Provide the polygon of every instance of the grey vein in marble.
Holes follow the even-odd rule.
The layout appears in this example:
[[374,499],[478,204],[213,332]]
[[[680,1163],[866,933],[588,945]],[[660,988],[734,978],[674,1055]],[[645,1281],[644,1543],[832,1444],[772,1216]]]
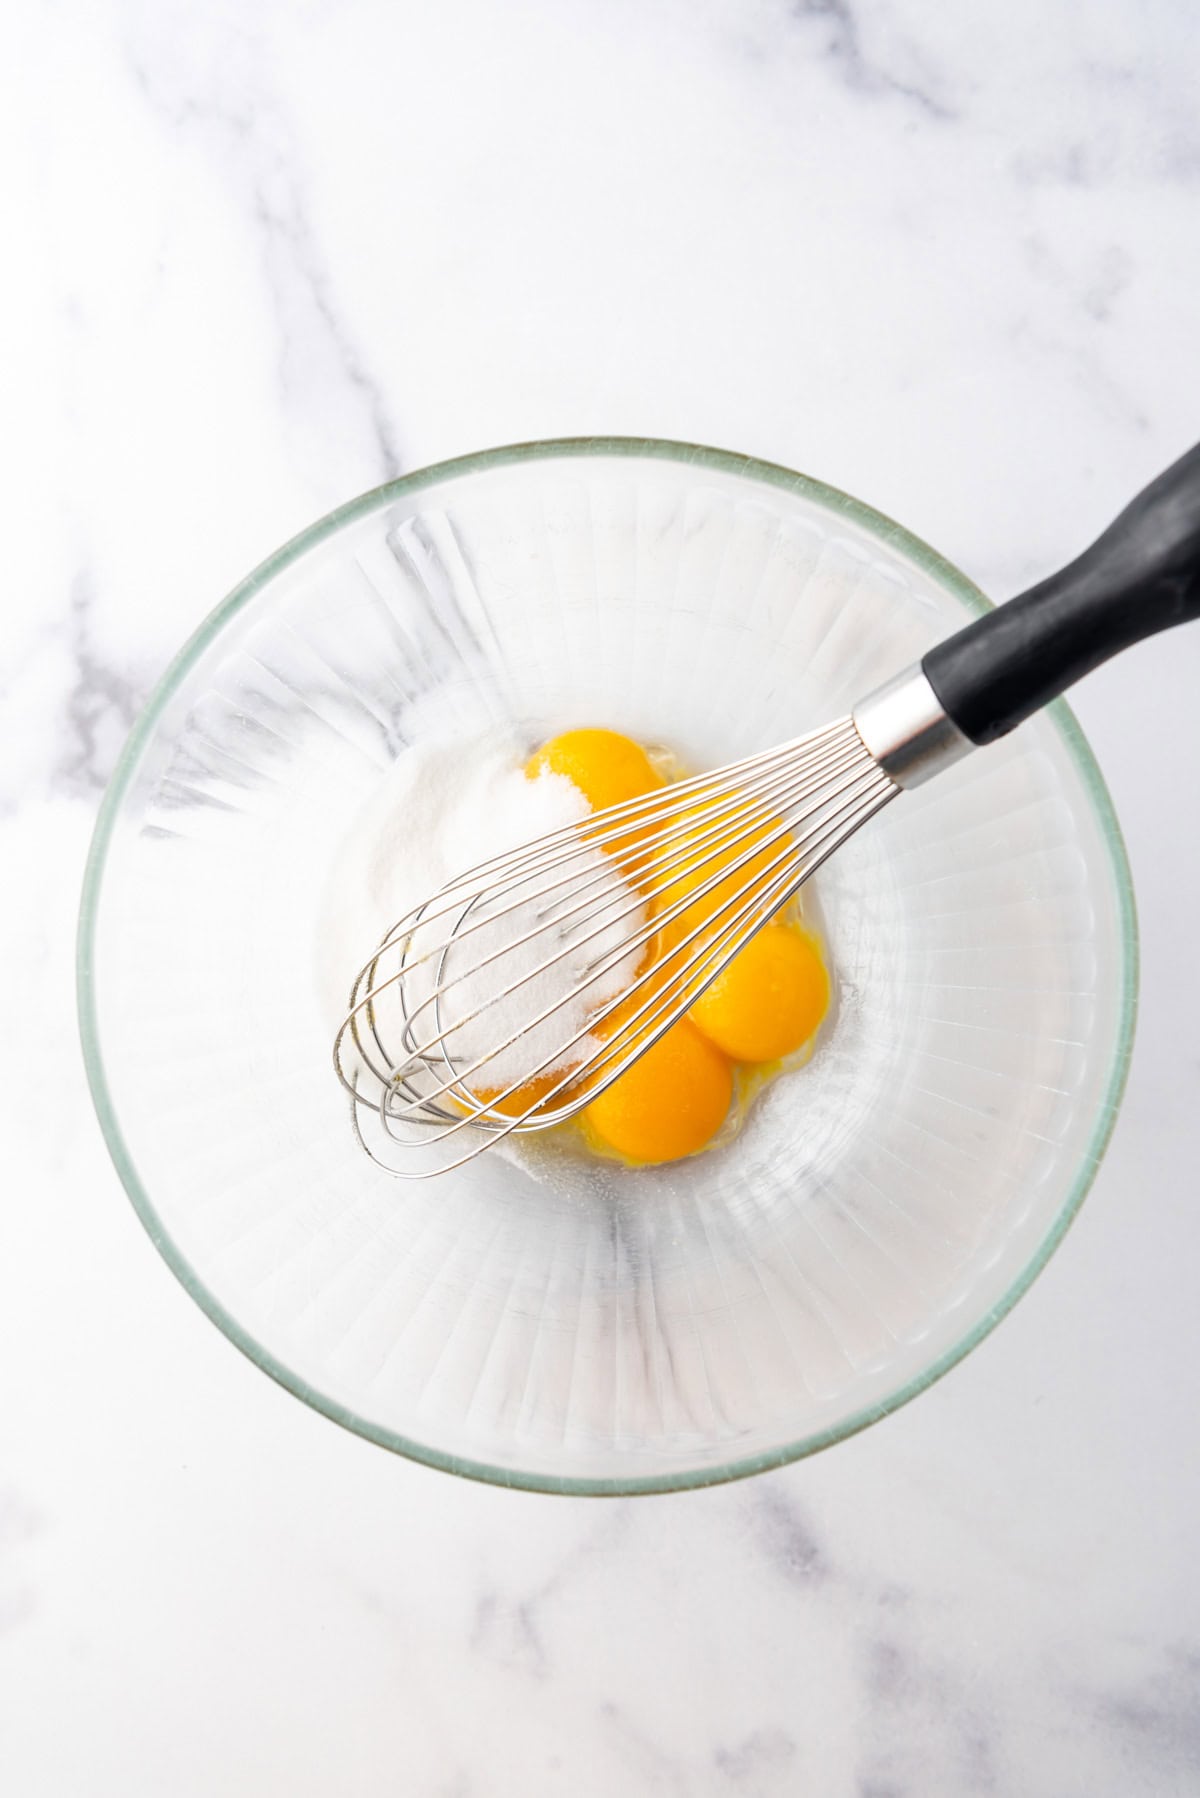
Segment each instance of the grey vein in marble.
[[231,173],[249,224],[259,243],[265,276],[273,301],[281,347],[280,378],[285,404],[293,406],[316,349],[296,343],[302,315],[309,315],[370,447],[376,483],[399,475],[403,462],[384,394],[338,307],[334,279],[319,245],[300,175],[301,159],[273,96],[267,65],[259,66],[259,50],[250,36],[240,37],[241,53],[206,82],[184,81],[176,92],[162,45],[128,40],[125,60],[144,100],[175,129],[190,127],[211,143],[217,162]]
[[777,1774],[790,1765],[797,1754],[797,1745],[793,1738],[781,1728],[767,1727],[752,1732],[735,1746],[715,1748],[714,1761],[719,1772],[732,1783],[755,1789],[766,1774]]
[[[13,1487],[0,1489],[0,1571],[9,1552],[18,1549],[38,1535],[44,1527],[44,1519],[40,1511]],[[15,1630],[32,1616],[36,1608],[36,1592],[33,1585],[25,1581],[10,1584],[6,1577],[0,1584],[0,1637]]]
[[[941,1740],[943,1759],[955,1767],[963,1790],[978,1798],[1001,1790],[992,1735],[985,1713],[973,1697],[970,1665],[958,1675],[927,1664],[913,1642],[881,1637],[867,1641],[862,1651],[862,1686],[866,1712],[883,1724],[882,1741],[888,1745],[883,1754],[876,1748],[867,1758],[918,1768],[926,1754],[925,1740],[934,1725]],[[889,1786],[897,1768],[892,1764],[881,1767],[870,1765],[862,1777],[860,1793],[910,1790],[909,1785]]]
[[1022,240],[1021,248],[1026,265],[1039,279],[1061,291],[1071,304],[1077,305],[1096,323],[1107,323],[1117,315],[1117,303],[1133,283],[1136,273],[1135,259],[1123,245],[1112,242],[1082,260],[1079,266],[1071,267],[1043,234],[1031,233]]
[[792,17],[799,22],[820,24],[825,27],[824,57],[842,84],[851,91],[866,95],[892,95],[910,102],[928,117],[941,122],[950,122],[959,115],[926,86],[901,77],[867,54],[863,46],[861,29],[855,9],[848,0],[792,0]]
[[755,1540],[772,1567],[790,1584],[810,1589],[823,1585],[830,1579],[832,1571],[826,1555],[799,1507],[779,1483],[764,1482],[749,1498],[749,1508]]
[[624,1706],[608,1701],[598,1706],[598,1715],[614,1747],[631,1773],[645,1783],[637,1789],[679,1793],[681,1798],[687,1798],[688,1782],[684,1769],[649,1736],[630,1716]]
[[63,720],[65,738],[52,777],[52,786],[71,795],[92,794],[103,789],[110,777],[121,746],[143,703],[146,687],[140,678],[105,661],[95,648],[91,626],[92,588],[87,572],[80,572],[72,583],[65,629],[74,672],[65,700]]
[[[381,482],[397,477],[402,470],[402,458],[383,394],[340,316],[333,297],[333,282],[323,262],[307,210],[293,186],[282,205],[260,190],[254,196],[253,214],[271,248],[266,257],[268,267],[278,268],[280,257],[287,258],[307,289],[313,311],[322,322],[346,382],[356,396],[375,447]],[[285,303],[276,286],[277,302],[282,315]],[[282,325],[283,337],[292,350],[286,325]]]
[[1200,1647],[1188,1641],[1164,1644],[1161,1666],[1139,1684],[1089,1698],[1086,1705],[1099,1727],[1136,1743],[1138,1759],[1148,1758],[1183,1775],[1200,1767]]
[[486,1593],[479,1598],[470,1639],[471,1649],[500,1665],[529,1674],[538,1679],[546,1679],[548,1671],[546,1651],[534,1615],[534,1600],[511,1603],[501,1600],[495,1593]]

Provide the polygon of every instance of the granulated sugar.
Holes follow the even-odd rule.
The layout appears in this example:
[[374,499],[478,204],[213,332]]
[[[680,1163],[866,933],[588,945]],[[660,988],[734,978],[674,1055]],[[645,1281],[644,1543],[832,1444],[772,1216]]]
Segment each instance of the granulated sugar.
[[[354,823],[338,856],[324,907],[319,962],[322,991],[333,1028],[342,1020],[354,977],[398,919],[473,866],[588,817],[589,805],[572,782],[554,772],[525,777],[520,746],[507,736],[414,748],[401,757]],[[524,1080],[545,1061],[549,1071],[577,1065],[594,1045],[586,1033],[590,1015],[629,985],[639,966],[641,950],[618,952],[645,921],[644,910],[609,858],[598,850],[584,850],[571,872],[596,876],[588,893],[590,924],[562,923],[529,896],[545,876],[507,896],[517,909],[503,919],[487,918],[459,946],[440,974],[444,981],[502,950],[495,960],[445,995],[441,1022],[449,1027],[486,1005],[485,1014],[455,1028],[451,1050],[460,1070],[494,1050],[475,1084],[495,1092]],[[434,962],[419,970],[407,996],[419,1000],[432,991]],[[447,919],[426,927],[413,941],[418,952],[444,934]],[[580,991],[583,974],[612,955],[613,965],[600,980]],[[541,1011],[554,1006],[554,1017],[529,1029]],[[541,964],[562,951],[565,958],[539,974]],[[594,903],[603,900],[603,916],[597,929]],[[516,938],[533,931],[529,941],[511,948]],[[386,1006],[381,1028],[387,1041]]]

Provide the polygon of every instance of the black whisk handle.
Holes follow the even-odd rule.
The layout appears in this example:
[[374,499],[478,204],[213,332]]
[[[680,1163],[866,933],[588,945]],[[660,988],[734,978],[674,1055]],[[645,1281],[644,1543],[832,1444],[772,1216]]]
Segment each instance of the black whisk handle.
[[972,743],[983,744],[1000,737],[1116,653],[1157,632],[1200,617],[1200,448],[1197,444],[1134,499],[1090,548],[1066,567],[929,650],[920,665],[947,715]]

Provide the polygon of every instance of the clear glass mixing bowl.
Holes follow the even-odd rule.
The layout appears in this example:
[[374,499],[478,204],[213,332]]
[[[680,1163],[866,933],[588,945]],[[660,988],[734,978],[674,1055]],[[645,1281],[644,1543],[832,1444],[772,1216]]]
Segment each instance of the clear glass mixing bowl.
[[781,469],[692,446],[589,439],[500,450],[420,472],[346,505],[270,558],[213,613],[166,674],[125,751],[99,820],[84,891],[79,962],[82,1031],[92,1090],[114,1161],[151,1235],[189,1292],[259,1366],[328,1416],[381,1444],[459,1473],[551,1491],[624,1492],[691,1486],[768,1467],[837,1441],[913,1397],[966,1353],[1001,1318],[1049,1257],[1087,1190],[1110,1131],[1129,1055],[1135,989],[1135,930],[1128,870],[1107,793],[1080,732],[1063,704],[893,806],[822,870],[818,893],[838,988],[836,1016],[816,1057],[770,1089],[736,1142],[681,1164],[640,1172],[553,1155],[533,1173],[490,1155],[430,1184],[389,1181],[357,1149],[331,1068],[329,1020],[318,991],[318,913],[347,823],[406,744],[513,720],[531,739],[568,724],[603,723],[671,746],[698,768],[757,750],[837,715],[987,603],[961,574],[897,525],[837,491]]

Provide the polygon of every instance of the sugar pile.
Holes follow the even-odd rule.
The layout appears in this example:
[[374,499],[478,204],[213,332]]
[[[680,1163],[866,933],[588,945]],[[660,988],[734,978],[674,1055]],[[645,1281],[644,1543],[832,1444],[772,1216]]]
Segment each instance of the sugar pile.
[[[469,869],[543,835],[579,823],[590,814],[586,799],[566,777],[545,771],[532,780],[523,773],[520,748],[510,737],[416,747],[401,757],[354,822],[337,858],[322,913],[319,978],[332,1029],[342,1021],[352,980],[398,919]],[[455,1027],[451,1047],[456,1065],[462,1069],[496,1048],[474,1084],[494,1092],[527,1078],[544,1060],[551,1070],[576,1065],[595,1045],[587,1031],[589,1017],[636,976],[641,951],[620,951],[646,918],[635,894],[603,851],[588,848],[572,866],[572,874],[592,877],[586,928],[562,921],[529,895],[545,877],[507,895],[516,909],[503,919],[485,918],[442,969],[442,982],[502,950],[497,959],[445,995],[441,1023]],[[388,1044],[398,1022],[398,994],[391,988],[381,1016],[381,1032]],[[432,991],[434,963],[426,963],[407,992],[409,1004]],[[445,934],[445,920],[417,933],[413,946],[418,952]],[[579,990],[585,972],[611,956],[614,964],[586,990]],[[554,1004],[554,1017],[529,1029],[530,1020]],[[539,965],[562,951],[564,959],[539,975]],[[520,989],[506,996],[502,989],[517,982]],[[530,941],[509,947],[530,930]],[[462,1023],[483,1005],[483,1015]]]

